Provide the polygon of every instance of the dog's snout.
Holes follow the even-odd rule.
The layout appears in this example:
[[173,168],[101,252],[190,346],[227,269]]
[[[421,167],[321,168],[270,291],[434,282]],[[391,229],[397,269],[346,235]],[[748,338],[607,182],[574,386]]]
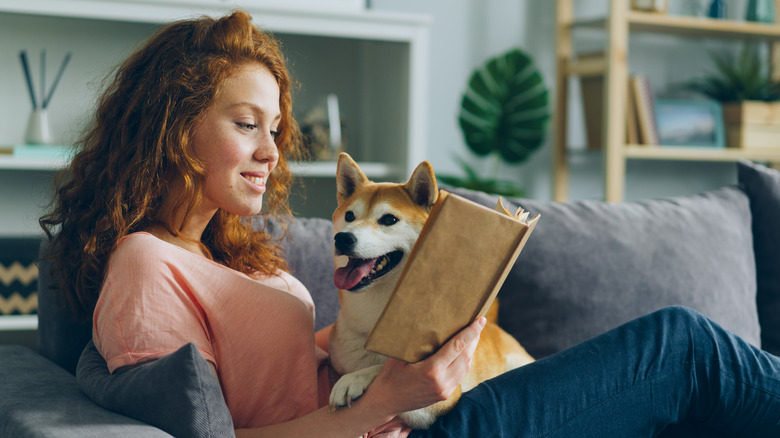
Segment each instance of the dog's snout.
[[353,233],[345,232],[339,232],[334,236],[335,246],[337,250],[341,254],[345,254],[351,251],[354,247],[357,242],[357,240]]

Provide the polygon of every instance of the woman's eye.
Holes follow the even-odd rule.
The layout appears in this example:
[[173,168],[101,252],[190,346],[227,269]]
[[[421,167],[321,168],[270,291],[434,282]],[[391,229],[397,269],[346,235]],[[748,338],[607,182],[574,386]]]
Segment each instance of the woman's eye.
[[236,122],[236,125],[242,129],[250,131],[256,129],[258,125],[247,123]]
[[271,131],[270,134],[273,139],[275,139],[281,134],[277,131]]

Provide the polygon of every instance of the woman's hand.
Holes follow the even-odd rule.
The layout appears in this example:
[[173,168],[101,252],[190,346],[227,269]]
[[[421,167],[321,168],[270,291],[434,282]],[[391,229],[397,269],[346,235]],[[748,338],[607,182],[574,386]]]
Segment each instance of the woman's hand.
[[373,389],[382,394],[376,394],[384,399],[388,406],[394,407],[400,413],[424,407],[446,399],[453,393],[465,376],[470,367],[480,334],[485,325],[486,321],[483,316],[457,334],[434,354],[423,361],[412,364],[391,358],[387,359],[382,370],[369,388],[366,395]]

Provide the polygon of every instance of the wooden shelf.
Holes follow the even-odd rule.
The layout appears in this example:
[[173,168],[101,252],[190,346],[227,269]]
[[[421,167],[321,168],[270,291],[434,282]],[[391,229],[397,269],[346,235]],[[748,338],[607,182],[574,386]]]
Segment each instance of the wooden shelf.
[[[772,46],[769,55],[774,61],[780,58],[780,24],[691,17],[630,10],[629,2],[622,0],[606,0],[608,12],[605,17],[582,19],[575,17],[574,0],[556,0],[556,56],[557,64],[556,85],[557,93],[553,148],[554,200],[565,202],[568,198],[569,173],[567,128],[569,83],[570,77],[604,76],[601,102],[604,191],[604,199],[611,202],[621,201],[624,197],[626,173],[626,161],[630,159],[715,162],[733,162],[743,159],[780,164],[780,147],[743,149],[658,146],[626,144],[625,124],[627,85],[629,76],[630,36],[642,32],[683,37],[733,39],[745,39],[764,42]],[[581,29],[595,29],[606,34],[602,56],[575,54],[573,32]]]
[[685,147],[663,146],[630,145],[626,145],[625,150],[625,157],[635,159],[666,160],[695,161],[707,161],[734,162],[743,159],[758,161],[780,161],[780,147],[776,148],[757,148],[751,149],[729,148]]
[[[773,24],[694,17],[681,16],[633,11],[628,11],[626,16],[630,32],[648,32],[688,36],[705,37],[740,38],[780,40],[780,25]],[[571,28],[596,28],[605,29],[607,24],[607,18],[600,18],[596,19],[580,20],[572,22]]]

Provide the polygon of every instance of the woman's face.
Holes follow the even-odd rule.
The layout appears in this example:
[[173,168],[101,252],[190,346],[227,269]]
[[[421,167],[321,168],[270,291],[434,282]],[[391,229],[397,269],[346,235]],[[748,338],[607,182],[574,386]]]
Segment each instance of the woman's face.
[[204,163],[206,171],[202,206],[205,212],[215,213],[218,207],[230,213],[245,216],[259,213],[262,206],[262,197],[266,189],[266,181],[278,162],[278,152],[274,141],[281,117],[279,102],[280,94],[276,79],[266,67],[260,64],[246,64],[225,81],[202,122],[193,130],[192,141],[195,154]]

